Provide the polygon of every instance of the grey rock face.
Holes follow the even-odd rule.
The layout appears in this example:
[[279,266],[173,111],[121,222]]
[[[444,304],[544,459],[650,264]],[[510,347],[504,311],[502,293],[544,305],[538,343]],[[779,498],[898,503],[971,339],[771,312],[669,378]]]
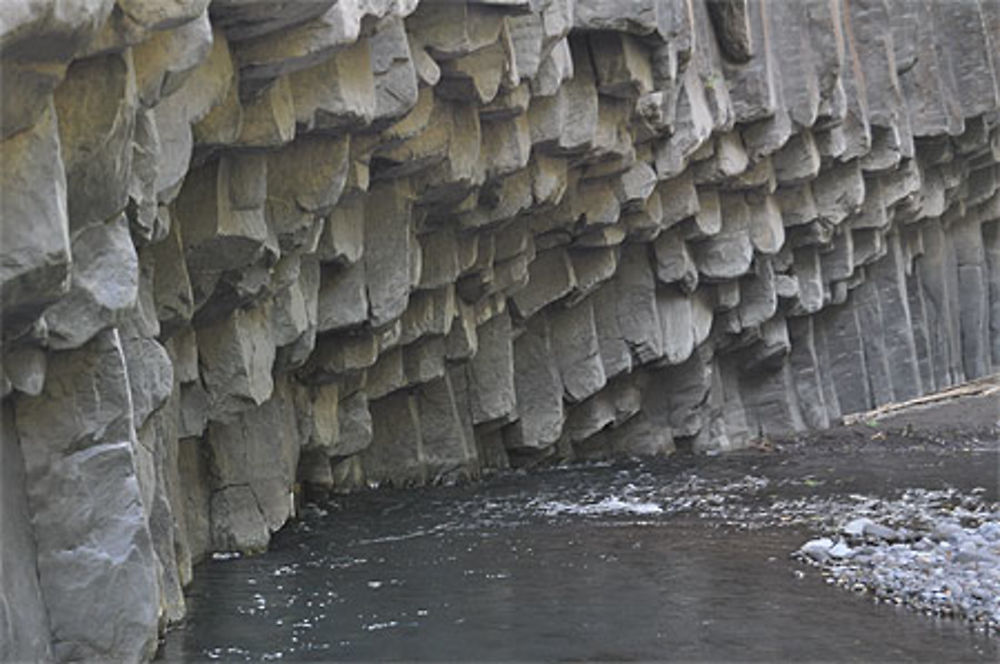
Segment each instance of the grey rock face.
[[299,493],[459,480],[493,468],[579,458],[732,449],[758,435],[829,426],[839,417],[995,372],[1000,365],[1000,144],[996,8],[980,1],[756,3],[743,0],[368,1],[90,0],[68,4],[12,2],[0,7],[0,60],[4,73],[0,183],[0,392],[4,414],[0,657],[131,660],[149,656],[157,627],[180,618],[193,563],[216,550],[260,550],[293,513]]
[[64,81],[56,90],[55,106],[58,117],[61,148],[66,171],[68,208],[71,228],[75,231],[94,223],[105,221],[125,208],[132,165],[132,144],[137,104],[133,66],[130,51],[80,60],[71,65]]
[[4,545],[0,550],[0,631],[3,637],[0,643],[0,656],[6,661],[38,661],[51,659],[49,620],[38,582],[37,551],[26,496],[24,463],[14,422],[12,406],[5,401],[0,422],[0,455],[2,474],[0,513]]
[[4,194],[0,200],[0,210],[3,218],[0,275],[5,337],[31,323],[44,307],[58,300],[69,288],[70,256],[69,222],[66,204],[66,177],[61,157],[57,122],[54,107],[48,103],[39,120],[31,128],[3,141],[2,148],[5,156],[0,166]]
[[226,550],[255,550],[265,547],[270,533],[278,529],[290,517],[293,507],[289,497],[301,445],[298,426],[293,409],[294,400],[286,383],[277,384],[273,397],[257,408],[243,412],[230,423],[210,422],[206,437],[210,452],[210,472],[214,480],[211,513],[211,520],[215,547]]
[[136,304],[138,296],[138,256],[129,235],[127,221],[124,215],[119,215],[108,223],[95,224],[80,231],[73,237],[72,248],[74,260],[71,276],[71,286],[67,295],[48,308],[43,315],[49,332],[48,344],[55,349],[79,347],[99,331],[124,321],[125,317]]
[[250,311],[240,311],[214,325],[204,327],[198,331],[198,347],[201,375],[212,401],[212,412],[221,417],[242,411],[245,403],[262,404],[270,397],[273,387],[271,369],[275,355],[270,326],[268,307],[259,307]]
[[531,321],[514,343],[514,373],[516,397],[520,406],[519,410],[520,418],[517,424],[518,446],[543,448],[556,442],[560,436],[564,417],[563,408],[563,386],[553,350],[550,326],[543,316]]
[[470,400],[473,423],[478,424],[507,417],[513,412],[515,406],[514,365],[510,328],[510,318],[505,312],[495,316],[480,326],[477,332],[478,351],[468,366]]
[[[18,399],[15,407],[26,472],[26,488],[38,551],[38,581],[49,613],[53,653],[58,659],[124,657],[136,659],[150,657],[155,647],[159,600],[152,544],[139,483],[131,397],[124,353],[117,331],[105,331],[80,349],[53,354],[49,363],[45,388],[40,396]],[[95,604],[100,596],[110,599]]]
[[8,81],[13,80],[23,95],[4,95],[2,111],[2,133],[4,138],[32,126],[44,110],[53,90],[62,80],[67,64],[96,37],[112,10],[114,3],[109,0],[89,0],[66,7],[59,7],[43,4],[20,4],[7,7],[4,13],[3,32],[1,37],[4,59],[13,65],[4,72]]

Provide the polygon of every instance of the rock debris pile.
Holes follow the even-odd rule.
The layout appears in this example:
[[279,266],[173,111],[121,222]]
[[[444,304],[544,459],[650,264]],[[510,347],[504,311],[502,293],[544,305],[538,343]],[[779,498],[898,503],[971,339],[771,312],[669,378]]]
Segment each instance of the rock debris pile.
[[929,614],[962,618],[983,629],[1000,630],[1000,506],[984,502],[975,496],[963,496],[954,490],[936,491],[911,489],[896,501],[863,500],[829,536],[810,540],[795,554],[798,558],[820,567],[830,583],[852,590],[871,593],[880,600],[902,604]]
[[0,278],[3,325],[0,658],[137,660],[152,654],[158,628],[181,618],[193,563],[214,551],[260,550],[295,510],[296,486],[319,491],[427,483],[547,459],[738,448],[761,434],[827,426],[839,417],[989,373],[1000,367],[1000,218],[997,60],[1000,8],[989,0],[811,0],[803,2],[728,0],[91,0],[65,3],[10,0],[0,7],[0,56],[3,65]]

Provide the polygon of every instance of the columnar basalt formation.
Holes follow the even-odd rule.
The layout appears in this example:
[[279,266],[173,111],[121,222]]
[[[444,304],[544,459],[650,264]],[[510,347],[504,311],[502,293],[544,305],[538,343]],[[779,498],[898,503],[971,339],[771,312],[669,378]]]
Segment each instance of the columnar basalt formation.
[[487,469],[552,460],[737,448],[764,434],[825,427],[842,415],[933,390],[1000,369],[1000,97],[1000,5],[992,0],[632,0],[89,0],[78,2],[13,0],[0,7],[2,66],[2,450],[0,500],[0,659],[140,659],[152,655],[158,629],[181,617],[193,564],[212,551],[261,549],[294,512],[296,492],[429,483],[474,477]]

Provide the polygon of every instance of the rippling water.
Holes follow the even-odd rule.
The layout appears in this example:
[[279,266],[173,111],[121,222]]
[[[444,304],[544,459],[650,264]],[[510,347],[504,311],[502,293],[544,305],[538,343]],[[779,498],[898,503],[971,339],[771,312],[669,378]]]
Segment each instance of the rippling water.
[[[711,461],[679,460],[554,470],[528,475],[510,473],[475,486],[367,493],[343,497],[316,508],[277,535],[269,552],[259,557],[210,562],[199,567],[189,594],[189,621],[167,636],[159,657],[172,660],[666,660],[997,660],[998,641],[959,622],[931,618],[832,588],[816,570],[798,564],[788,557],[840,501],[896,490],[875,461],[851,457],[831,466],[827,459],[775,459],[746,455]],[[993,483],[991,499],[996,500],[996,450],[981,450],[963,456],[911,453],[904,463],[881,452],[880,460],[896,470],[895,483],[934,487]]]

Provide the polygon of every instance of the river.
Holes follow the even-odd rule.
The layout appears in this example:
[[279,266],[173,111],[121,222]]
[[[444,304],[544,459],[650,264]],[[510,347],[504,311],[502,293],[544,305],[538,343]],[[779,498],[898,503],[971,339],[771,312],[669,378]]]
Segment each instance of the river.
[[205,562],[188,591],[189,619],[166,636],[158,657],[168,661],[242,660],[621,661],[650,660],[774,661],[998,661],[998,636],[958,620],[933,617],[831,586],[821,571],[789,557],[844,505],[899,498],[905,488],[973,492],[982,501],[997,502],[998,448],[996,441],[958,444],[864,440],[844,445],[796,446],[773,452],[753,451],[711,459],[688,457],[503,473],[473,485],[409,490],[380,490],[334,498],[321,506],[308,506],[302,518],[279,532],[266,555]]

